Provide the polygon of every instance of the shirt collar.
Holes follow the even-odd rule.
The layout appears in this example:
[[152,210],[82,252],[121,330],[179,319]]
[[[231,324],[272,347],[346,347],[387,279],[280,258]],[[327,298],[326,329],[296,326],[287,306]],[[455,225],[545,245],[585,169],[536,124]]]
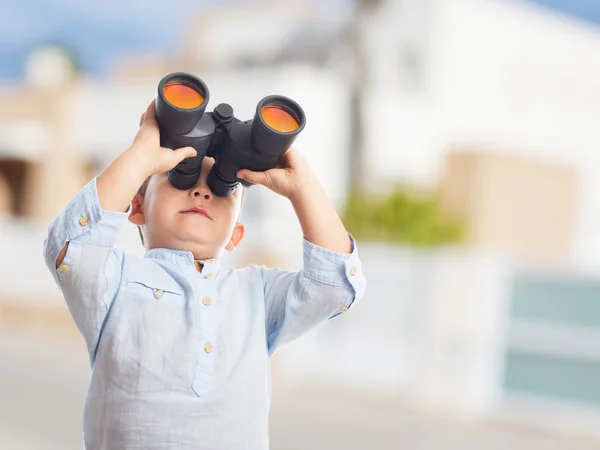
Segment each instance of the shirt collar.
[[[194,257],[192,251],[179,250],[164,248],[154,248],[147,251],[144,255],[145,258],[158,259],[169,261],[178,264],[194,265]],[[200,260],[203,265],[203,273],[207,270],[211,272],[216,272],[219,267],[219,260],[215,258]]]

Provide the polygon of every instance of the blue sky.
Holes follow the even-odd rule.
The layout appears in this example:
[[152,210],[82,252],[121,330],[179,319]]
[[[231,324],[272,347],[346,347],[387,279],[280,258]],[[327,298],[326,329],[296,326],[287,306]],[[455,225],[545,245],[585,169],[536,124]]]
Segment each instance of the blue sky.
[[[22,75],[24,59],[29,52],[43,43],[54,42],[68,46],[78,55],[83,69],[97,76],[105,74],[116,59],[129,54],[148,51],[167,51],[176,45],[180,36],[180,25],[189,13],[224,0],[169,0],[165,1],[139,0],[0,0],[0,81],[16,80]],[[600,0],[522,0],[541,5],[600,25]],[[327,0],[340,4],[353,0]]]
[[526,0],[531,3],[535,3],[578,18],[596,24],[600,24],[600,1],[596,0]]
[[114,59],[124,55],[146,51],[167,51],[179,41],[180,25],[188,13],[217,2],[214,0],[175,0],[161,1],[127,0],[0,0],[0,79],[16,79],[22,74],[24,57],[33,49],[44,43],[59,43],[70,48],[78,55],[84,69],[98,75],[105,73]]

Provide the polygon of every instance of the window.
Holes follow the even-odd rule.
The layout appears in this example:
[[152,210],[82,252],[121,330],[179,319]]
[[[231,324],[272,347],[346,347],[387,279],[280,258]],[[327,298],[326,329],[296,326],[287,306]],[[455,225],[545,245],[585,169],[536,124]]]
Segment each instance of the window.
[[21,216],[25,214],[25,209],[24,200],[26,176],[29,163],[23,160],[8,158],[0,158],[0,214],[4,215]]

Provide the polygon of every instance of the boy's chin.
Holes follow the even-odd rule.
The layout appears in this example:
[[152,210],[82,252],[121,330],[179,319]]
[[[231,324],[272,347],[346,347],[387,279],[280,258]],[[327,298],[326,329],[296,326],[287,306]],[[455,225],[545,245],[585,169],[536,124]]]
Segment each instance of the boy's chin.
[[201,248],[213,247],[215,243],[213,239],[211,239],[211,234],[208,230],[196,228],[192,230],[183,230],[175,236],[174,240],[180,248],[193,251],[194,249]]

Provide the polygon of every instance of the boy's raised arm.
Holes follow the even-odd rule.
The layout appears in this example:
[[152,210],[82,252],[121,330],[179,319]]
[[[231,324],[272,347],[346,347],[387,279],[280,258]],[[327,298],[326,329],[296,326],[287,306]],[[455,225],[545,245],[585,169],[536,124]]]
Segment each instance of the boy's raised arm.
[[354,240],[349,235],[323,188],[302,156],[293,149],[289,149],[281,160],[280,167],[263,172],[239,171],[237,176],[253,183],[261,184],[273,191],[288,198],[293,205],[303,231],[304,238],[303,247],[303,269],[298,272],[289,272],[277,269],[261,269],[265,300],[267,334],[269,353],[273,354],[279,346],[296,338],[328,319],[346,312],[363,296],[366,285]]
[[[168,171],[184,159],[196,155],[196,151],[190,147],[181,148],[175,151],[160,146],[160,141],[158,125],[155,118],[154,100],[140,118],[140,128],[131,146],[111,163],[96,179],[96,192],[101,210],[111,212],[126,212],[134,196],[147,177],[153,174]],[[55,267],[59,267],[63,261],[68,249],[69,242],[67,241],[56,257]]]

